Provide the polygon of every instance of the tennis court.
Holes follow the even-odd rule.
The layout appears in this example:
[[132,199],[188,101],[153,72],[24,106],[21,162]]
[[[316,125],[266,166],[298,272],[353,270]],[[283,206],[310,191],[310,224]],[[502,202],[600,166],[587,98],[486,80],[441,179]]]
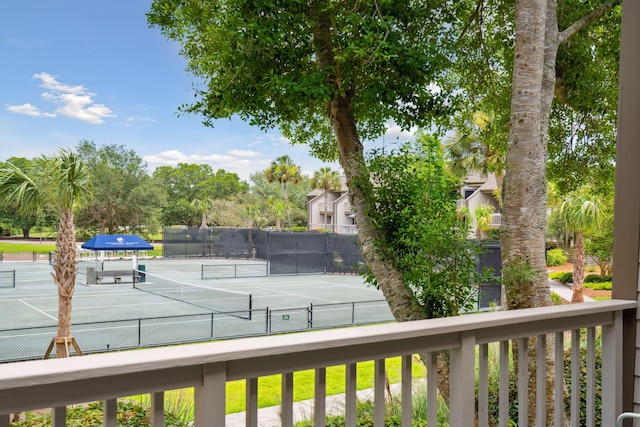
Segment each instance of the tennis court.
[[[83,351],[88,352],[253,335],[391,321],[392,316],[380,291],[366,285],[358,275],[323,275],[235,277],[225,277],[226,273],[214,280],[203,278],[203,262],[198,260],[173,260],[151,259],[140,261],[144,270],[139,283],[116,283],[104,281],[100,284],[87,285],[86,269],[105,270],[132,270],[132,260],[80,263],[72,309],[73,332]],[[16,360],[26,355],[41,355],[55,333],[58,305],[57,291],[51,275],[53,268],[47,263],[0,263],[0,272],[5,278],[15,276],[15,287],[0,288],[0,337],[3,341],[0,360]],[[219,263],[223,272],[229,272],[229,260],[207,260],[208,266]],[[253,266],[241,267],[243,261],[234,261],[239,271],[256,268],[255,261],[245,261]],[[214,267],[207,267],[209,272],[216,271]]]

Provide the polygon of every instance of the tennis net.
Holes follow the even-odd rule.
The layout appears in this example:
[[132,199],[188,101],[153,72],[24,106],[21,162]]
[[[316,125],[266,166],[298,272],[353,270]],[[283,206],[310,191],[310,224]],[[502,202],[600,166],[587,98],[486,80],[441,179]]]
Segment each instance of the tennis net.
[[262,277],[268,276],[268,262],[255,262],[253,263],[216,264],[202,264],[201,269],[201,279],[239,278]]
[[16,274],[15,270],[6,270],[4,271],[0,271],[0,288],[15,288],[16,284]]
[[228,314],[233,316],[251,320],[252,304],[252,295],[244,292],[212,288],[170,279],[148,273],[147,271],[138,271],[138,274],[144,274],[145,281],[134,283],[133,287],[139,290],[174,300],[183,302],[212,311],[222,313]]

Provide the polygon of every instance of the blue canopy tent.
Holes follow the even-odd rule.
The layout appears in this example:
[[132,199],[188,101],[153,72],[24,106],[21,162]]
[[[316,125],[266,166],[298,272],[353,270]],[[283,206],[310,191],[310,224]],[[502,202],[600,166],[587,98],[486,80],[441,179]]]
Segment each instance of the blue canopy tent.
[[112,235],[100,234],[95,236],[80,246],[83,248],[91,250],[152,250],[153,246],[137,235]]
[[113,235],[99,234],[89,240],[81,245],[81,248],[96,251],[134,251],[133,264],[135,270],[137,267],[137,253],[141,250],[152,250],[153,246],[139,236],[135,235]]

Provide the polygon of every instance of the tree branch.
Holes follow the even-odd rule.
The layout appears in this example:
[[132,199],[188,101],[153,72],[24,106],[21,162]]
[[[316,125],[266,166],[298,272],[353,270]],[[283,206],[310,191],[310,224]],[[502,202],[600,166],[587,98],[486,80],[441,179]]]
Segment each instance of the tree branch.
[[621,3],[621,0],[611,0],[605,3],[604,3],[587,15],[576,21],[571,25],[560,33],[558,37],[559,45],[564,43],[571,37],[584,28],[590,25],[616,6]]

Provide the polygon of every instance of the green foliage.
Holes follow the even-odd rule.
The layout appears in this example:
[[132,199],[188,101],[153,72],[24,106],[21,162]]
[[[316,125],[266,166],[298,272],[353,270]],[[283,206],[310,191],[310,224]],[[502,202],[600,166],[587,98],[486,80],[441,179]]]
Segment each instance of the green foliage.
[[608,281],[606,282],[596,282],[586,283],[585,282],[584,287],[590,288],[596,290],[612,290],[612,282]]
[[516,307],[526,307],[528,303],[527,298],[528,293],[526,291],[531,285],[536,275],[529,262],[519,257],[510,260],[502,267],[503,281],[503,285],[505,289],[507,300],[512,302]]
[[[276,211],[282,220],[286,214],[284,202],[283,186],[278,182],[269,182],[266,177],[266,171],[262,171],[250,175],[251,187],[251,195],[253,198],[250,203],[254,205],[255,209],[266,219],[265,225],[272,225],[276,224]],[[306,226],[307,222],[307,212],[306,207],[307,195],[310,190],[310,180],[304,179],[298,182],[290,182],[287,186],[287,193],[292,223],[298,226]],[[271,201],[280,201],[282,205],[282,213],[279,206],[275,211]]]
[[150,25],[158,27],[163,34],[181,45],[181,54],[188,60],[188,69],[202,84],[197,87],[195,103],[180,107],[182,112],[201,114],[205,123],[211,125],[214,119],[237,116],[263,128],[277,127],[293,142],[310,144],[314,154],[323,159],[336,159],[338,151],[326,116],[332,100],[340,99],[349,104],[361,141],[382,135],[387,121],[391,119],[404,128],[427,122],[429,115],[444,113],[447,107],[443,100],[446,95],[443,90],[434,91],[430,85],[449,62],[447,50],[453,47],[453,43],[442,44],[437,41],[454,39],[455,29],[451,24],[459,19],[457,13],[463,6],[452,7],[435,0],[380,2],[375,1],[317,2],[282,1],[277,3],[261,0],[255,2],[155,0],[147,17]]
[[571,272],[558,272],[560,273],[555,273],[550,275],[549,277],[556,280],[560,281],[560,282],[565,284],[572,283],[573,281],[573,273]]
[[98,233],[115,233],[124,228],[142,235],[157,231],[157,215],[164,200],[163,194],[153,183],[147,172],[146,165],[134,150],[128,150],[124,145],[109,145],[99,146],[89,141],[83,141],[76,147],[79,156],[86,164],[93,183],[93,199],[76,214],[77,225],[92,234]]
[[610,275],[588,274],[584,279],[584,283],[596,283],[611,282],[612,280],[612,276]]
[[586,233],[585,250],[586,254],[591,255],[595,260],[600,270],[601,274],[611,275],[613,268],[613,198],[609,196],[604,198],[603,203],[603,212],[599,228],[598,226]]
[[[602,345],[601,336],[597,334],[595,342],[595,398],[594,425],[602,425],[602,421],[601,417],[602,411],[602,397],[601,393],[602,373]],[[580,420],[578,424],[582,426],[586,425],[586,417],[587,369],[586,354],[587,356],[586,345],[586,334],[582,329],[580,343],[580,357],[579,361],[573,361],[580,364],[580,409]],[[571,349],[566,349],[564,355],[564,376],[567,389],[571,391],[571,366],[572,360],[571,353]],[[570,393],[565,393],[565,408],[569,411],[571,407],[571,398]]]
[[[66,426],[73,427],[98,426],[103,424],[103,402],[94,402],[84,405],[73,406],[67,408]],[[150,407],[126,401],[118,401],[117,425],[121,427],[139,427],[150,426]],[[51,425],[51,415],[47,412],[27,412],[25,419],[11,423],[12,427],[42,427]],[[175,427],[186,427],[190,425],[190,421],[178,417],[171,412],[165,411],[164,425]]]
[[553,305],[562,305],[562,298],[557,293],[553,292],[551,292],[551,300]]
[[[374,210],[367,213],[372,219],[378,231],[379,239],[374,242],[380,254],[392,260],[395,266],[402,272],[405,284],[411,289],[424,313],[430,318],[457,315],[462,311],[472,309],[475,299],[472,285],[475,281],[475,258],[478,248],[468,240],[468,226],[457,218],[456,211],[457,181],[445,172],[439,140],[422,133],[415,145],[405,144],[396,152],[386,155],[373,152],[368,162],[368,170],[372,181],[376,183],[372,194]],[[377,284],[370,271],[365,277],[368,282]]]
[[547,250],[546,254],[547,266],[556,266],[563,265],[567,263],[567,255],[563,249],[558,248],[556,249]]

